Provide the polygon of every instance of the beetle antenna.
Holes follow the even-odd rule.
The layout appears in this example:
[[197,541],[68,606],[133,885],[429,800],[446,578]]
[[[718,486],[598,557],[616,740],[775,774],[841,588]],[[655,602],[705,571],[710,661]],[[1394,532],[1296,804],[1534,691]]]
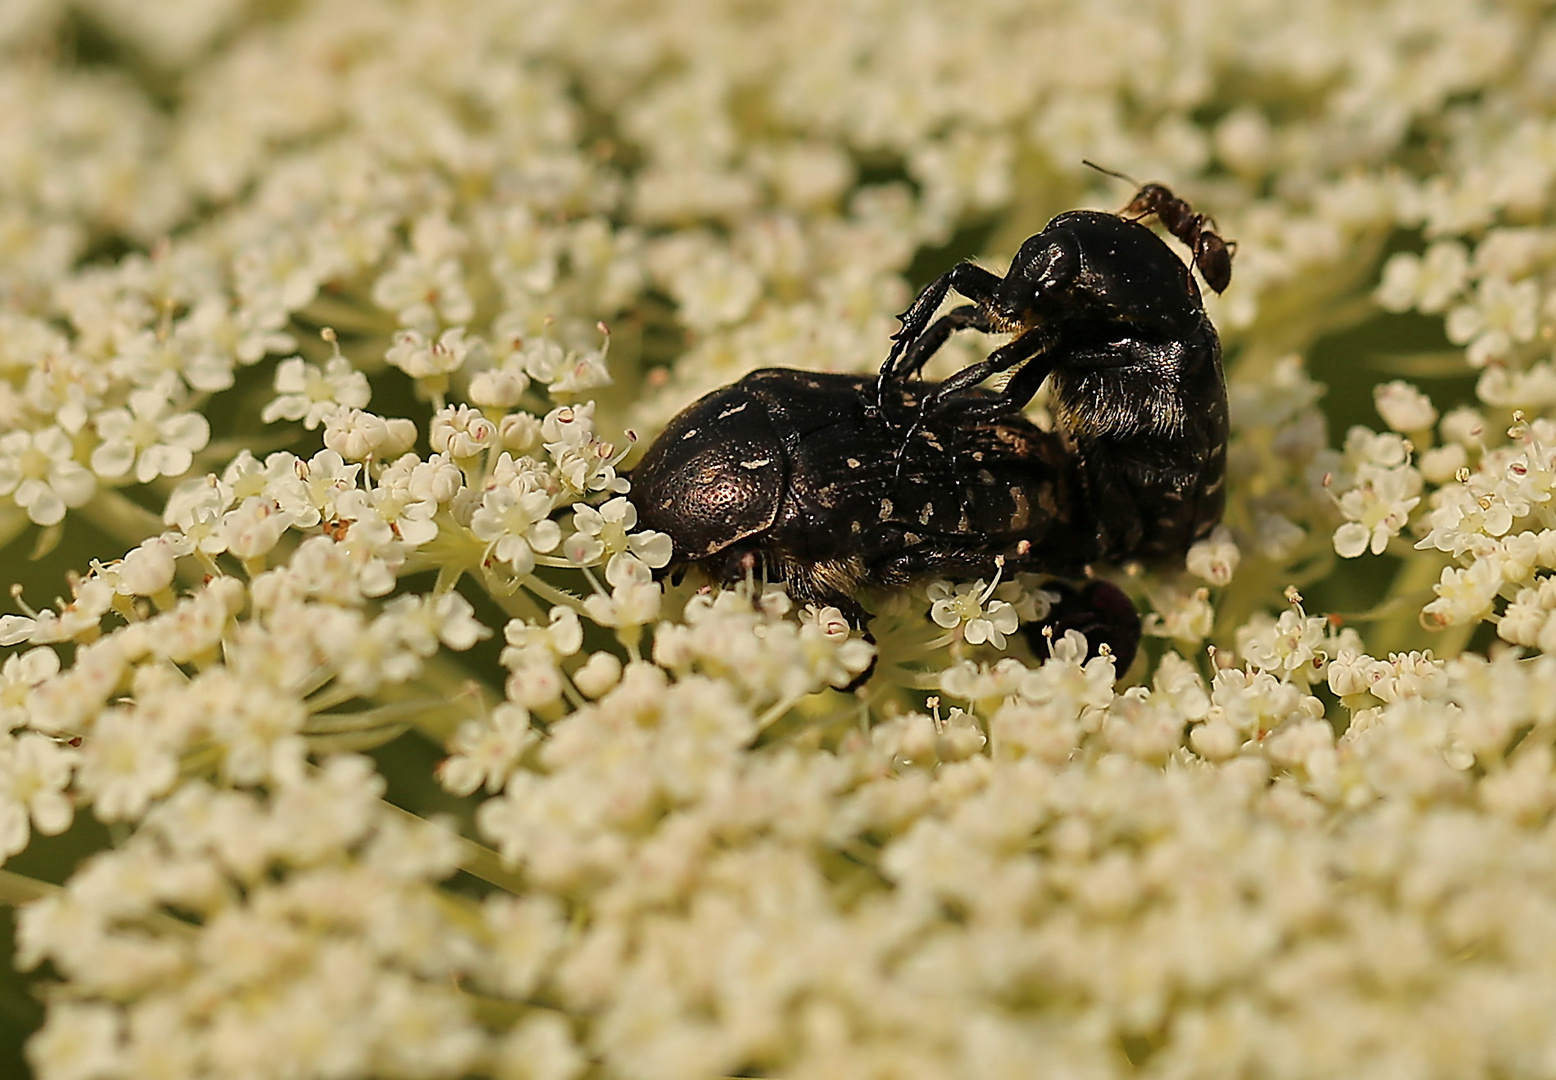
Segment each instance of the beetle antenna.
[[1123,173],[1100,165],[1088,159],[1082,159],[1082,164],[1105,175],[1125,181],[1137,187],[1142,186],[1135,178]]

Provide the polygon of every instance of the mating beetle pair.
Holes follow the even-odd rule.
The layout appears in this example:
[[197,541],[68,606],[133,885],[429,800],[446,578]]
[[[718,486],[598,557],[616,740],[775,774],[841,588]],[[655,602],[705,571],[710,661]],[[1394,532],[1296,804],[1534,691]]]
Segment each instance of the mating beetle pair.
[[[642,524],[671,536],[677,566],[696,565],[722,584],[753,577],[786,581],[797,600],[836,605],[862,626],[858,592],[931,576],[990,577],[997,566],[1074,577],[1092,564],[1177,559],[1219,522],[1224,503],[1227,402],[1218,339],[1189,268],[1138,218],[1154,215],[1192,250],[1196,267],[1217,293],[1229,283],[1231,248],[1191,208],[1162,185],[1144,185],[1123,213],[1063,212],[1022,245],[1004,278],[965,261],[928,284],[905,313],[886,361],[874,379],[776,369],[760,370],[695,402],[673,420],[633,472],[631,496]],[[1097,583],[1066,595],[1055,629],[1073,624],[1117,638],[1114,653],[1133,652],[1139,621],[1116,588]],[[949,336],[964,327],[1016,336],[987,357],[937,384],[915,378]],[[1036,428],[1020,411],[1047,381],[1056,431]],[[972,302],[929,321],[953,290]],[[978,388],[990,376],[1009,373],[998,393]]]

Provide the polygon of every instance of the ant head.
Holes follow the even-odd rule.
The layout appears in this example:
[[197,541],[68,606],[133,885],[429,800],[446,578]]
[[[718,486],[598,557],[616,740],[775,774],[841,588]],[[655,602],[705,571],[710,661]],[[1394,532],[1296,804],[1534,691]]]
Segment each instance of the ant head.
[[1181,203],[1167,186],[1156,182],[1142,183],[1130,175],[1104,167],[1087,159],[1082,159],[1084,165],[1107,176],[1127,182],[1137,189],[1129,204],[1119,214],[1141,216],[1157,214],[1177,203]]
[[1192,212],[1187,203],[1177,198],[1170,188],[1160,183],[1153,182],[1140,185],[1130,202],[1120,213],[1140,217],[1155,215],[1175,234],[1182,227],[1174,228],[1181,219],[1187,218],[1192,219]]

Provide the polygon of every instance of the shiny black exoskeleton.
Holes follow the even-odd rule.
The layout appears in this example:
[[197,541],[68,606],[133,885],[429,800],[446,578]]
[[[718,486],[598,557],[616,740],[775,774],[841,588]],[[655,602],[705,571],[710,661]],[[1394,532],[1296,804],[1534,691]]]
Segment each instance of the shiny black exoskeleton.
[[[964,262],[933,282],[917,297],[876,380],[769,368],[701,398],[674,419],[633,472],[631,496],[643,526],[670,534],[676,552],[671,570],[695,565],[724,585],[750,577],[786,582],[799,600],[835,604],[861,626],[866,615],[855,599],[862,588],[899,586],[922,576],[989,577],[1001,559],[1008,568],[1076,577],[1093,563],[1177,558],[1215,526],[1222,512],[1228,412],[1218,339],[1189,270],[1156,235],[1132,217],[1088,211],[1062,213],[1022,246],[1005,278]],[[1048,655],[1044,630],[1082,629],[1093,647],[1105,642],[1126,668],[1140,637],[1139,619],[1125,594],[1105,581],[1063,587],[1047,621],[1027,631],[1038,656]],[[1124,213],[1158,217],[1191,248],[1208,283],[1219,292],[1230,279],[1231,248],[1184,202],[1159,185],[1146,185]],[[913,379],[950,334],[963,327],[1019,336],[940,385]],[[1057,432],[1042,431],[1019,412],[1049,378]],[[936,309],[952,289],[974,301],[929,324]],[[1014,371],[999,393],[978,388],[986,377]]]
[[[931,281],[901,318],[903,324],[878,378],[876,407],[885,421],[912,431],[922,423],[944,430],[979,417],[1019,411],[1048,380],[1052,413],[1076,460],[1080,500],[1095,523],[1097,558],[1110,562],[1176,559],[1221,520],[1228,418],[1218,334],[1206,315],[1192,272],[1153,231],[1130,217],[1094,211],[1072,211],[1055,216],[1043,231],[1024,242],[1004,278],[966,262]],[[904,417],[894,404],[893,386],[913,376],[954,331],[965,328],[1019,335],[979,363],[968,366],[927,394],[917,415]],[[1127,210],[1167,214],[1198,238],[1196,247],[1225,253],[1226,265],[1212,264],[1221,286],[1230,278],[1230,253],[1218,236],[1207,248],[1205,222],[1161,185],[1146,185]],[[973,301],[929,323],[934,312],[952,290]],[[989,376],[1014,371],[997,395],[974,390]]]
[[1214,229],[1214,223],[1208,216],[1194,212],[1191,206],[1161,183],[1149,183],[1142,186],[1121,213],[1138,219],[1154,215],[1169,232],[1189,247],[1195,266],[1211,289],[1218,294],[1223,293],[1230,283],[1235,243],[1224,240]]
[[[861,626],[866,616],[855,597],[866,587],[896,587],[924,577],[991,578],[1001,557],[1007,569],[1076,575],[1098,556],[1096,525],[1075,488],[1074,462],[1059,438],[1009,410],[929,418],[908,436],[866,406],[869,377],[766,368],[702,397],[673,419],[633,471],[631,495],[641,526],[669,534],[675,549],[673,568],[695,565],[720,584],[747,579],[785,581],[796,600],[836,605]],[[894,414],[916,414],[935,385],[898,378],[886,390],[886,404]],[[992,402],[995,396],[968,390],[968,402]]]
[[1088,644],[1088,657],[1096,655],[1104,644],[1115,658],[1115,670],[1121,673],[1128,669],[1137,651],[1143,630],[1139,613],[1127,595],[1109,581],[1098,579],[1076,585],[1055,581],[1044,583],[1043,590],[1056,597],[1043,620],[1023,627],[1034,656],[1043,661],[1052,654],[1052,644],[1073,629],[1084,634]]
[[1125,174],[1104,167],[1088,160],[1082,163],[1104,174],[1136,184],[1138,191],[1119,214],[1136,220],[1154,215],[1164,227],[1190,249],[1195,266],[1209,287],[1218,294],[1223,293],[1230,283],[1235,242],[1224,240],[1216,230],[1214,220],[1207,215],[1196,213],[1188,202],[1179,197],[1168,186],[1154,182],[1141,184]]

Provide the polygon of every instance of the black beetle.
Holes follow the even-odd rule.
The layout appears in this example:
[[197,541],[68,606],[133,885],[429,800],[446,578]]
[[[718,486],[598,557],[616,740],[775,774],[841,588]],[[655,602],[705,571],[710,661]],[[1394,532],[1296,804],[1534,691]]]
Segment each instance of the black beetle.
[[[696,401],[672,420],[631,473],[631,492],[640,526],[668,533],[675,547],[672,570],[694,564],[723,585],[748,578],[785,582],[798,601],[836,605],[859,626],[867,617],[855,598],[866,587],[896,587],[924,577],[991,578],[1001,557],[1007,569],[1078,575],[1097,555],[1096,527],[1075,489],[1074,461],[1059,439],[1014,411],[925,422],[907,436],[866,405],[871,378],[776,368],[759,370]],[[893,411],[915,412],[934,384],[898,379],[885,391]],[[993,400],[993,395],[974,392],[971,400]]]
[[[1071,210],[1024,243],[1004,278],[965,262],[930,283],[903,315],[891,352],[875,378],[765,368],[703,397],[674,418],[633,472],[631,496],[642,526],[668,533],[676,550],[672,570],[695,564],[724,585],[750,577],[787,582],[797,600],[837,605],[858,626],[867,619],[855,596],[866,587],[895,587],[923,577],[989,577],[998,565],[1074,578],[1095,562],[1178,558],[1216,525],[1223,510],[1228,407],[1218,339],[1189,268],[1137,217]],[[1126,667],[1139,641],[1140,623],[1126,595],[1109,583],[1063,586],[1046,622],[1027,631],[1038,656],[1049,652],[1040,630],[1083,629],[1095,652],[1100,638]],[[1146,185],[1124,212],[1158,217],[1191,247],[1208,282],[1218,291],[1229,282],[1231,249],[1190,206],[1161,185]],[[966,328],[1019,336],[939,385],[913,378],[954,331]],[[1049,378],[1056,433],[1034,426],[1019,412]],[[973,301],[929,323],[952,289]],[[987,377],[1015,369],[998,393],[978,388]]]
[[[1096,556],[1109,562],[1179,558],[1219,522],[1224,506],[1224,480],[1228,417],[1220,344],[1190,270],[1155,233],[1134,218],[1082,209],[1061,214],[1023,243],[1004,278],[964,261],[929,284],[901,317],[902,327],[877,379],[875,406],[889,426],[905,422],[910,433],[924,423],[943,430],[979,416],[1014,413],[1049,379],[1050,403],[1059,430],[1075,453],[1081,499],[1098,530]],[[964,328],[1020,335],[927,393],[916,414],[903,421],[891,387],[914,376],[952,333]],[[1144,214],[1169,212],[1199,247],[1223,252],[1227,264],[1212,267],[1222,285],[1230,276],[1230,249],[1162,185],[1146,185],[1126,210]],[[952,290],[973,301],[929,323],[936,309]],[[989,376],[1015,370],[998,394],[972,391]]]

